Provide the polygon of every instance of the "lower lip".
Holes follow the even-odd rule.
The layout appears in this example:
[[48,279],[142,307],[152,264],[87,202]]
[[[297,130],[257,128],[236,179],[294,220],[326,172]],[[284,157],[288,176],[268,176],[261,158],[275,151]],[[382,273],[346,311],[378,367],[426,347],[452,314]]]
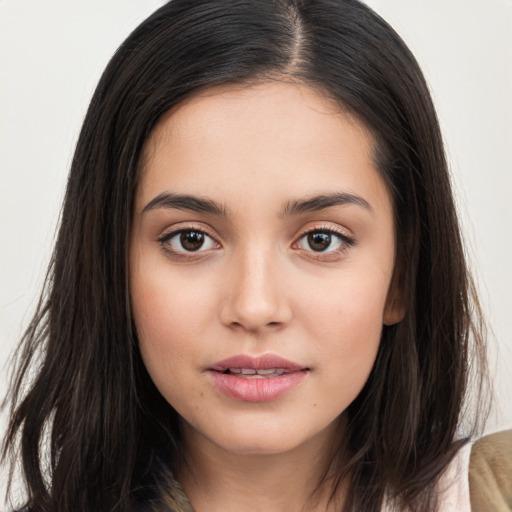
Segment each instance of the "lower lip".
[[256,378],[244,378],[211,370],[209,373],[216,387],[227,396],[234,399],[249,402],[268,402],[279,398],[290,391],[301,382],[306,375],[307,370],[293,371],[276,377]]

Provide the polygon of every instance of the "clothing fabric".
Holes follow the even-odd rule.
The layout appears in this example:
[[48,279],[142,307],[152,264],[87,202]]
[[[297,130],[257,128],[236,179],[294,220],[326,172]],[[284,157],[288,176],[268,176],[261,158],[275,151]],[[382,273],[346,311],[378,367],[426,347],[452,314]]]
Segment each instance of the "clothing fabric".
[[469,443],[460,450],[439,482],[440,500],[439,512],[471,512],[471,507],[469,487],[468,474],[470,458],[471,446]]
[[[512,512],[512,430],[507,430],[480,438],[473,446],[469,444],[460,450],[439,482],[440,502],[437,512]],[[137,512],[160,512],[164,510],[175,512],[195,512],[178,482],[169,474],[167,480],[166,488],[158,490],[159,499],[143,500],[140,507],[136,507]],[[18,512],[31,512],[26,507]],[[387,512],[390,508],[385,506],[383,512]]]
[[[440,500],[438,512],[512,512],[512,429],[485,436],[473,444],[468,444],[461,449],[448,468],[439,482]],[[174,496],[179,498],[180,505],[175,512],[194,512],[181,488],[175,489],[179,492]],[[383,512],[387,512],[386,506]]]
[[471,452],[471,458],[469,466],[469,482],[472,512],[512,512],[512,430],[507,430],[486,436],[475,443]]
[[[439,504],[436,512],[472,512],[470,500],[468,473],[471,445],[467,444],[459,451],[446,470],[438,483],[439,495]],[[396,510],[390,502],[384,505],[382,512],[395,512]]]

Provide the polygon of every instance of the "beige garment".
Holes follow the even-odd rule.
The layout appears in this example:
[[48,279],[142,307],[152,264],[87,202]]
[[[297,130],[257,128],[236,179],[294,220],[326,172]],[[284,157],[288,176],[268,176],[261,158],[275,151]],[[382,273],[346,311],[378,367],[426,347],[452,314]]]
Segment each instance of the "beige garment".
[[512,512],[512,430],[506,430],[482,438],[474,444],[471,454],[469,469],[469,483],[471,499],[472,512]]
[[[512,512],[512,429],[480,438],[472,447],[470,443],[460,450],[439,482],[440,496],[440,504],[437,512]],[[174,481],[166,501],[171,510],[178,512],[194,512],[178,482]],[[389,509],[384,506],[384,511]]]

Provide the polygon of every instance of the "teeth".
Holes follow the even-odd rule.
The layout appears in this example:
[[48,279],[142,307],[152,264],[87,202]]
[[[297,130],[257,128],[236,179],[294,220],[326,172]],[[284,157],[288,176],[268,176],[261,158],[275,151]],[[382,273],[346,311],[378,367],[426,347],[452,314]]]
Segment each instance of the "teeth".
[[283,369],[278,369],[274,368],[270,369],[261,369],[255,370],[257,369],[235,368],[229,368],[229,373],[242,375],[250,378],[254,378],[273,377],[283,375],[286,371]]
[[281,375],[286,372],[285,371],[284,369],[277,369],[273,368],[275,369],[260,370],[256,370],[257,374],[260,375],[267,375],[276,374]]

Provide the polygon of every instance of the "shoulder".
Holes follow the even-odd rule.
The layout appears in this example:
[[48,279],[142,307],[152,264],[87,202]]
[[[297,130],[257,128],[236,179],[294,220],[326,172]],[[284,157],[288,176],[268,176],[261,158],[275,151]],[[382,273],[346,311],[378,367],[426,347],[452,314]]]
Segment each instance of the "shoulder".
[[469,469],[469,484],[472,512],[490,512],[494,511],[505,512],[512,511],[512,429],[485,436],[474,443],[471,451]]

